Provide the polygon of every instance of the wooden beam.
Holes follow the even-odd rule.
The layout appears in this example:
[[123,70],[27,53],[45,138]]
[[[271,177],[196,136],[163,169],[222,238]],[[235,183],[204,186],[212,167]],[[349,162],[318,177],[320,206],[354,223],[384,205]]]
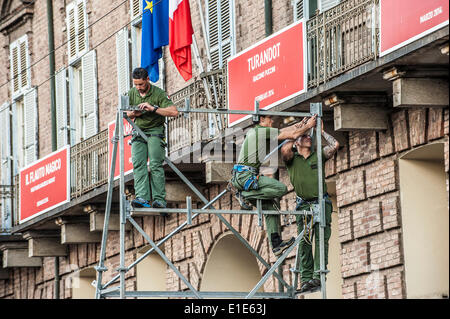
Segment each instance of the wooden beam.
[[447,79],[433,78],[405,78],[401,77],[393,80],[393,107],[448,107],[449,103],[449,92],[448,81]]
[[101,242],[102,233],[98,232],[91,232],[89,223],[66,223],[61,225],[61,244],[68,244],[91,243],[97,243]]
[[3,254],[2,262],[3,268],[22,267],[42,267],[42,258],[38,257],[31,257],[33,258],[28,257],[28,245],[26,241],[22,242],[17,242],[5,243],[0,245],[0,249]]
[[28,257],[47,257],[66,256],[68,255],[67,246],[61,244],[59,238],[31,238],[28,242]]
[[[186,198],[187,196],[191,196],[192,200],[195,201],[201,201],[198,197],[185,183],[181,182],[167,182],[165,186],[166,192],[166,201],[169,202],[186,202]],[[201,187],[197,185],[194,185],[201,191],[203,191]]]
[[50,230],[35,230],[24,233],[23,238],[28,240],[28,257],[46,257],[67,256],[68,252],[67,250],[67,246],[60,244],[60,231]]
[[234,163],[225,163],[214,161],[208,161],[205,165],[205,169],[206,183],[227,183],[231,178],[231,171],[234,165]]
[[[92,232],[103,231],[105,215],[104,213],[97,212],[93,211],[95,212],[90,212],[90,231]],[[120,218],[119,214],[115,214],[111,213],[110,215],[109,224],[108,230],[113,231],[119,231],[120,229]],[[128,222],[125,226],[125,230],[128,231],[131,229],[131,225]]]
[[341,104],[333,107],[334,113],[334,125],[336,131],[371,130],[385,130],[388,128],[387,123],[387,111],[384,107],[380,107],[376,105],[345,104],[344,104]]

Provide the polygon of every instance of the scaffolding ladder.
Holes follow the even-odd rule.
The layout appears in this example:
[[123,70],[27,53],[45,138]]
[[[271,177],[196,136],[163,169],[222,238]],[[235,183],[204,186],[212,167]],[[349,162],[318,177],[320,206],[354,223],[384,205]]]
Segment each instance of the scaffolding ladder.
[[[96,288],[95,299],[111,297],[127,298],[152,297],[215,298],[277,298],[292,299],[302,294],[296,293],[299,264],[298,247],[295,262],[294,275],[293,286],[289,285],[276,270],[299,243],[303,236],[305,229],[295,237],[294,243],[270,266],[250,245],[242,236],[222,215],[229,214],[258,215],[258,226],[262,227],[262,216],[268,214],[280,214],[299,215],[312,214],[311,212],[293,211],[261,210],[261,200],[257,201],[256,210],[235,210],[215,209],[213,204],[230,190],[226,189],[209,201],[166,156],[165,160],[168,165],[205,205],[199,209],[193,209],[191,196],[186,198],[186,208],[133,208],[126,198],[125,191],[124,166],[124,118],[146,141],[147,137],[124,112],[134,110],[129,105],[129,97],[121,96],[116,115],[116,123],[113,140],[112,159],[110,165],[107,196],[99,262],[95,268],[97,276],[94,282]],[[268,270],[250,292],[227,292],[197,291],[187,279],[167,257],[159,247],[180,231],[187,225],[191,225],[193,219],[202,213],[215,214],[218,218]],[[156,252],[185,284],[189,290],[185,291],[125,291],[125,274],[152,252]],[[104,265],[114,182],[114,173],[118,149],[120,155],[119,159],[120,173],[119,179],[120,231],[120,264],[117,270],[118,274],[106,283],[102,284],[104,272],[108,270]],[[186,214],[186,220],[156,244],[132,217],[139,216],[152,215],[156,213],[167,213]],[[184,109],[177,110],[184,114],[195,113],[238,114],[251,115],[255,118],[265,115],[289,117],[306,117],[317,115],[316,132],[321,132],[322,103],[310,103],[310,113],[296,112],[280,112],[268,111],[259,109],[259,102],[255,101],[255,111],[206,109],[190,109],[188,99]],[[318,152],[318,187],[320,255],[320,274],[322,299],[326,299],[326,277],[324,246],[325,210],[325,201],[323,197],[322,152]],[[125,266],[125,227],[127,221],[139,232],[150,245],[150,249],[128,266]],[[286,288],[286,292],[257,292],[272,274],[276,277],[281,285]],[[316,135],[316,143],[317,150],[321,150],[321,133]],[[119,285],[111,286],[119,280]]]

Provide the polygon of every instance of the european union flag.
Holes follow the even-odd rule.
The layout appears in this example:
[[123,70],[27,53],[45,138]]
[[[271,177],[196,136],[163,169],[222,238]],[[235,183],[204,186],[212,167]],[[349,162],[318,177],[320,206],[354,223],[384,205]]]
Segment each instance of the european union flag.
[[142,29],[141,48],[141,67],[146,69],[152,82],[158,81],[159,77],[159,72],[158,61],[162,56],[162,47],[169,44],[169,0],[144,0],[143,3]]

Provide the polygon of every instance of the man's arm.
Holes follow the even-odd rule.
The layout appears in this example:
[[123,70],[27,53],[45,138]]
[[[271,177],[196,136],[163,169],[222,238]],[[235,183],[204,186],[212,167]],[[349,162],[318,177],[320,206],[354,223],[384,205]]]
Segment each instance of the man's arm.
[[334,137],[327,133],[323,130],[323,124],[322,126],[322,135],[327,143],[328,145],[324,147],[323,151],[326,158],[328,159],[332,157],[338,149],[339,147],[339,143]]
[[294,124],[283,130],[280,130],[280,134],[278,136],[278,140],[282,140],[289,139],[295,140],[302,135],[303,135],[310,129],[315,126],[316,122],[316,115],[312,117],[311,117],[306,120],[304,119],[299,123]]
[[[170,106],[162,108],[158,108],[155,113],[166,117],[174,117],[178,116],[179,113],[175,105],[170,105]],[[147,111],[152,112],[155,110],[155,107],[147,102],[138,105],[139,109]]]

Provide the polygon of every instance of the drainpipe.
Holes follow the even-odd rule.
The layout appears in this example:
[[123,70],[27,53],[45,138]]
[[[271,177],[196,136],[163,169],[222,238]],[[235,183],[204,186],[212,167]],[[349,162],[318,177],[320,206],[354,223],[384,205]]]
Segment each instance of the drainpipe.
[[265,29],[266,37],[272,34],[272,28],[273,30],[272,23],[272,0],[265,0]]
[[[57,147],[57,139],[56,116],[56,106],[55,83],[55,66],[54,43],[53,14],[52,0],[47,0],[47,11],[48,33],[49,64],[50,82],[51,117],[51,129],[52,151],[56,151]],[[59,267],[59,257],[55,257],[54,261],[55,261],[54,273],[55,277],[54,282],[54,299],[59,299],[60,294],[60,290],[59,288],[60,284]]]
[[57,139],[56,116],[56,107],[55,84],[55,77],[54,79],[55,71],[55,66],[54,43],[53,15],[52,0],[47,0],[47,11],[48,33],[49,62],[50,83],[51,117],[52,151],[56,151],[57,147]]

